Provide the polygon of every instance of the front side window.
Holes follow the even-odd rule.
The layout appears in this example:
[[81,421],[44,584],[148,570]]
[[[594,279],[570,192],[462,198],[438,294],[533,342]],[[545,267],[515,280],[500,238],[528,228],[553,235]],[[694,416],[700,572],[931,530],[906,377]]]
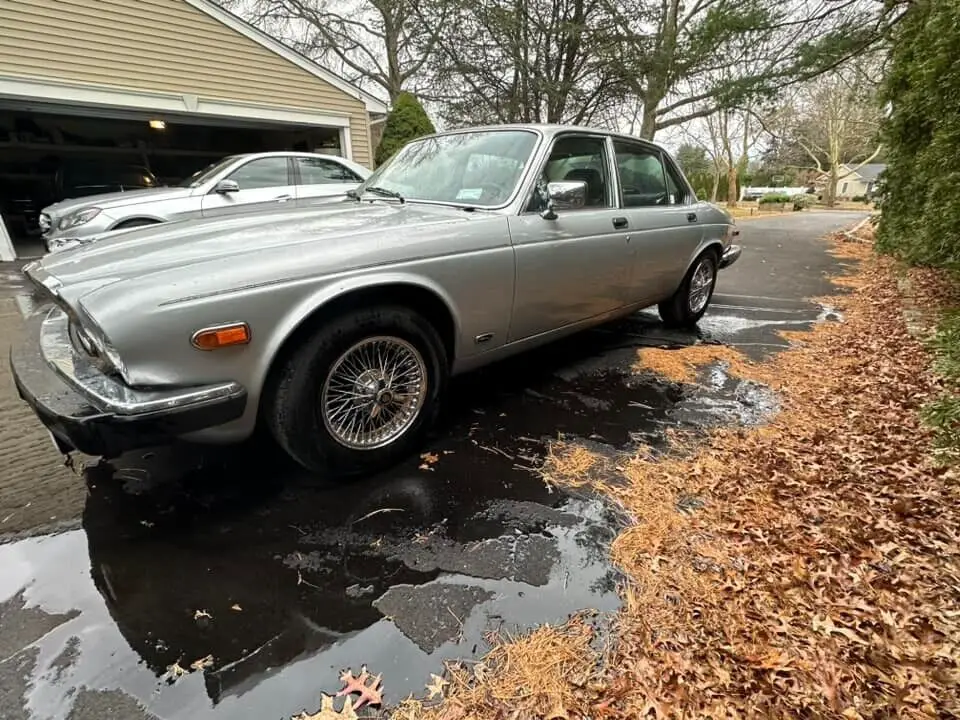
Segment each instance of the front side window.
[[679,201],[679,192],[674,182],[672,189],[669,184],[659,151],[637,144],[615,140],[614,145],[624,207],[641,207],[673,204]]
[[230,174],[229,179],[238,183],[240,191],[284,186],[289,185],[287,157],[268,157],[250,161]]
[[586,199],[584,208],[591,209],[613,207],[610,178],[608,168],[606,142],[604,138],[587,136],[562,136],[555,141],[527,205],[527,212],[536,212],[543,209],[546,186],[550,182],[581,181],[586,184]]
[[411,142],[370,176],[358,190],[363,194],[369,188],[398,193],[406,200],[416,200],[482,207],[495,207],[505,204],[513,195],[537,143],[537,134],[521,129],[466,132],[429,137]]
[[356,182],[360,183],[362,179],[346,167],[335,161],[324,158],[317,158],[297,157],[296,161],[300,172],[301,184],[306,185],[313,185]]
[[610,186],[605,139],[597,137],[573,136],[560,137],[555,143],[545,166],[542,179],[547,182],[568,181],[582,181],[587,184],[585,208],[611,207]]

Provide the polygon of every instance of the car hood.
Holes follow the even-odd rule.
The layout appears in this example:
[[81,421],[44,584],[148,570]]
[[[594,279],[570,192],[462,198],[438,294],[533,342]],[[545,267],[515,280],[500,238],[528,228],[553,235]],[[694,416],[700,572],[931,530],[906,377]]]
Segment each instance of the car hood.
[[189,197],[195,191],[189,188],[169,187],[162,187],[118,192],[106,193],[75,198],[69,198],[44,208],[43,211],[52,217],[60,218],[82,208],[96,206],[106,211],[128,205],[165,200],[171,200]]
[[[377,201],[371,203],[347,201],[305,210],[294,209],[263,214],[247,214],[218,219],[176,221],[110,234],[93,243],[46,256],[38,264],[41,269],[58,280],[65,300],[74,300],[91,290],[125,280],[141,281],[154,274],[175,270],[178,283],[187,286],[197,282],[209,282],[212,271],[222,272],[226,264],[242,269],[275,267],[280,263],[319,265],[318,269],[343,270],[376,261],[377,250],[362,242],[365,236],[373,236],[396,247],[404,236],[410,238],[414,229],[434,224],[468,222],[472,214],[458,208]],[[208,263],[209,272],[191,274],[190,268]]]

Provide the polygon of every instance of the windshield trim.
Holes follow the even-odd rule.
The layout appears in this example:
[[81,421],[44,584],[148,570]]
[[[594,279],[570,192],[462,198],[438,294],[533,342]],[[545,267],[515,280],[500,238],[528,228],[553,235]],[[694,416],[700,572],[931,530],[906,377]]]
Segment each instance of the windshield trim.
[[[460,208],[468,207],[480,211],[490,211],[503,210],[511,206],[526,184],[532,168],[539,154],[545,135],[540,129],[529,127],[513,127],[493,128],[484,127],[482,128],[467,128],[430,134],[411,141],[404,148],[415,143],[439,137],[468,134],[514,132],[522,132],[529,133],[535,136],[536,140],[529,157],[530,161],[524,169],[515,186],[512,193],[505,202],[495,205],[477,205],[466,202],[421,199],[404,196],[404,203],[420,203],[447,207]],[[366,188],[376,177],[379,167],[362,183],[355,190],[361,198],[366,192]],[[387,201],[391,198],[380,198]]]

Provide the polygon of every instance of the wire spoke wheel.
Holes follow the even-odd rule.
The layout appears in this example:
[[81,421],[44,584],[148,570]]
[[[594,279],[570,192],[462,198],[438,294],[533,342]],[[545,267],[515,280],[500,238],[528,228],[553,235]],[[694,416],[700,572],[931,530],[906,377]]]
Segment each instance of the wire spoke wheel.
[[427,367],[423,356],[414,345],[398,337],[376,336],[363,339],[350,347],[334,362],[323,385],[321,401],[321,414],[326,429],[339,444],[354,450],[374,450],[390,444],[403,435],[416,420],[425,403],[427,392]]
[[699,263],[691,278],[689,289],[688,303],[691,313],[696,314],[702,311],[708,302],[714,281],[714,273],[712,264],[708,258],[702,258]]

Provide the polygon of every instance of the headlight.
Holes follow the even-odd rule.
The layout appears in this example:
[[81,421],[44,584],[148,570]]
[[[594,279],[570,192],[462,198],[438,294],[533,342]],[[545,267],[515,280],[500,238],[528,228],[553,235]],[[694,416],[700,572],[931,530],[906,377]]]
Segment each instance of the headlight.
[[101,213],[101,209],[96,207],[92,207],[71,214],[61,219],[58,226],[60,230],[65,230],[85,224],[97,217]]
[[84,320],[76,324],[76,337],[85,352],[100,363],[102,370],[118,373],[125,381],[127,377],[127,370],[118,352],[95,323],[87,315]]

